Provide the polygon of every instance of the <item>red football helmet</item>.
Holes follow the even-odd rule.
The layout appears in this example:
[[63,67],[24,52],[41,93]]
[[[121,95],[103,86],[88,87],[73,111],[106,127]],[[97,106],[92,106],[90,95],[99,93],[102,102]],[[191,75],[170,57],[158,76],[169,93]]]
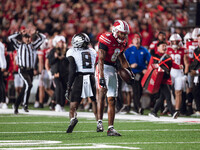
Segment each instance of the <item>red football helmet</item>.
[[116,20],[112,28],[112,31],[113,35],[119,43],[123,43],[126,38],[127,38],[130,31],[129,32],[129,27],[127,22],[122,20]]

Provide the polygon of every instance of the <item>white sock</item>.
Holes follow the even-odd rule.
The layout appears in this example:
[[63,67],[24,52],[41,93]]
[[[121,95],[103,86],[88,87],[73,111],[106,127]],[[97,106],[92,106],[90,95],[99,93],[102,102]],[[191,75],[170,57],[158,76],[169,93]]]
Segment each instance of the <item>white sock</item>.
[[98,120],[97,123],[98,124],[100,122],[104,122],[102,120]]
[[114,128],[114,127],[115,126],[111,125],[107,127],[109,128],[107,129]]

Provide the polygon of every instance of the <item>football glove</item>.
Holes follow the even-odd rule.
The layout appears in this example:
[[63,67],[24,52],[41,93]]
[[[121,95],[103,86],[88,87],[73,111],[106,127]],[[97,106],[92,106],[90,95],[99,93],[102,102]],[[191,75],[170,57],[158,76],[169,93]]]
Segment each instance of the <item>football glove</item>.
[[70,102],[71,101],[70,98],[71,88],[67,87],[65,94],[65,98]]
[[106,85],[105,78],[101,78],[99,79],[99,83],[102,87],[106,87]]

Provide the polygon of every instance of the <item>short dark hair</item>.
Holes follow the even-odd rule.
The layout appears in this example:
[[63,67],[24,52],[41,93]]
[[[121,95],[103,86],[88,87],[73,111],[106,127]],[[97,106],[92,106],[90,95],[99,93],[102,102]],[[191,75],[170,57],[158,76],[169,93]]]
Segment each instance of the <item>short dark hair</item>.
[[157,47],[161,45],[162,44],[168,44],[164,41],[160,41],[157,43]]
[[161,30],[158,34],[158,35],[162,34],[166,36],[166,33],[162,31]]
[[27,34],[23,34],[22,37],[25,37],[30,38],[30,35],[26,33]]

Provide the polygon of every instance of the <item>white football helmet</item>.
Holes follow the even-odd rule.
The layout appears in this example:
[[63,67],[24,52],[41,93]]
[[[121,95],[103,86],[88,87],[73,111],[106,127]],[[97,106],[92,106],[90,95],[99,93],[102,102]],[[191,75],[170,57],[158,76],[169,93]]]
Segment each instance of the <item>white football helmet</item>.
[[[125,38],[128,38],[127,37],[127,35],[128,35],[130,31],[129,32],[129,27],[127,22],[122,20],[116,20],[112,28],[112,31],[113,35],[118,42],[120,43],[124,42]],[[124,38],[119,37],[118,32],[121,32],[127,34],[126,37]]]
[[192,33],[188,32],[184,37],[184,43],[186,43],[186,42],[191,40],[192,38]]
[[178,49],[178,48],[183,46],[182,41],[182,39],[180,35],[176,33],[174,34],[172,34],[169,39],[171,46],[173,49]]
[[84,48],[84,49],[88,48],[88,46],[90,42],[90,40],[88,36],[86,35],[88,34],[82,33],[78,34],[76,34],[72,37],[72,41],[71,42],[73,47],[76,48]]
[[192,33],[192,38],[193,40],[197,40],[197,35],[200,34],[200,28],[194,28],[193,32]]

